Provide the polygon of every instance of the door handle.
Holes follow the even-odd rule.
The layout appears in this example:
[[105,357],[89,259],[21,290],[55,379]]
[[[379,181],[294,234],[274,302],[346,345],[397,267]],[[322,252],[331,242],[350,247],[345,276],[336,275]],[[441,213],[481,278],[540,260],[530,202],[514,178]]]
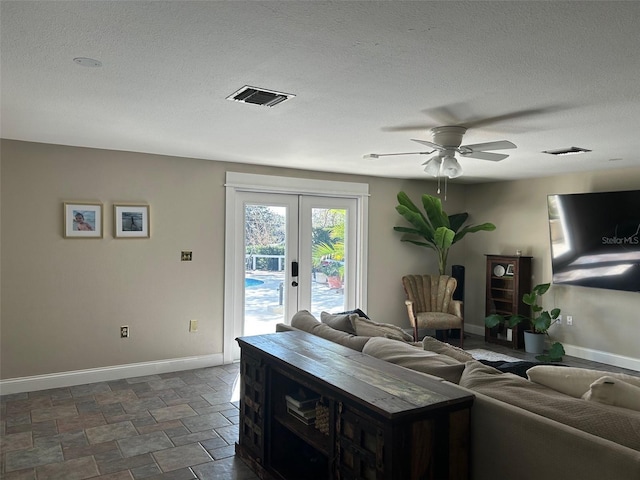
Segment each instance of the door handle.
[[292,261],[291,264],[291,276],[294,277],[298,277],[298,274],[299,266],[297,261]]

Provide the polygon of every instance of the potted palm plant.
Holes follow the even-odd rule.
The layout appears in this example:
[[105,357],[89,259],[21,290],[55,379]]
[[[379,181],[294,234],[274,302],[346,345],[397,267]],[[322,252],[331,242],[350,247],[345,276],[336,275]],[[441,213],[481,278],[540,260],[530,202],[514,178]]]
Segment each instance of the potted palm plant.
[[486,223],[470,226],[463,226],[468,218],[468,213],[463,213],[448,215],[443,211],[441,199],[424,193],[421,198],[424,212],[419,209],[409,198],[407,194],[401,191],[397,194],[398,204],[395,210],[410,223],[412,227],[395,226],[394,230],[404,234],[400,241],[409,242],[419,246],[435,250],[437,254],[440,275],[445,275],[448,252],[452,245],[462,239],[466,234],[481,231],[493,231],[496,227],[491,223]]
[[[490,329],[502,324],[507,328],[511,328],[524,322],[528,323],[529,329],[524,331],[525,343],[525,352],[541,354],[544,352],[544,342],[550,327],[557,322],[561,311],[558,307],[550,310],[544,310],[542,306],[537,303],[540,297],[546,293],[550,287],[550,283],[536,285],[531,292],[523,295],[523,303],[531,307],[531,316],[529,317],[520,314],[508,315],[493,314],[485,317],[485,325]],[[542,361],[561,361],[565,352],[561,342],[554,342],[546,355],[538,355],[536,358]]]

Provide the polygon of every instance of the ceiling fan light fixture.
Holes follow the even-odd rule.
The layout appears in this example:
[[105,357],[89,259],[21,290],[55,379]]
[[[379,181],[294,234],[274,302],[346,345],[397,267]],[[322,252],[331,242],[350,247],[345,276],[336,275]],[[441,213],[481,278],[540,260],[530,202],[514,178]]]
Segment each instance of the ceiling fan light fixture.
[[442,163],[442,158],[439,156],[434,156],[423,164],[425,166],[424,171],[429,175],[436,177],[440,176],[440,174]]
[[446,155],[442,160],[442,172],[444,176],[451,179],[459,177],[463,174],[463,170],[459,163],[453,155]]

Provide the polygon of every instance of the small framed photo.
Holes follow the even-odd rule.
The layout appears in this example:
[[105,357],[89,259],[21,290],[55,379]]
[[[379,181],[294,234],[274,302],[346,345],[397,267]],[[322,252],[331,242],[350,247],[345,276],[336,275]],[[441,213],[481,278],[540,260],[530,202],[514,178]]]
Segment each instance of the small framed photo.
[[114,234],[115,238],[150,238],[150,234],[149,205],[123,204],[114,204]]
[[505,275],[512,276],[514,275],[514,264],[508,264],[507,267]]
[[103,224],[102,203],[84,202],[79,202],[75,203],[69,202],[64,202],[64,238],[103,238]]

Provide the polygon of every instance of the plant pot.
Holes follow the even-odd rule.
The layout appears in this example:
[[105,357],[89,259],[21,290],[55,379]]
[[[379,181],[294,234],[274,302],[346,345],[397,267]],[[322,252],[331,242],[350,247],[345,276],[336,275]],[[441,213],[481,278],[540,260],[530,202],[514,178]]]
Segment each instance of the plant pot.
[[546,335],[539,333],[534,333],[529,331],[525,331],[524,333],[525,351],[528,353],[541,354],[544,352],[545,340]]

